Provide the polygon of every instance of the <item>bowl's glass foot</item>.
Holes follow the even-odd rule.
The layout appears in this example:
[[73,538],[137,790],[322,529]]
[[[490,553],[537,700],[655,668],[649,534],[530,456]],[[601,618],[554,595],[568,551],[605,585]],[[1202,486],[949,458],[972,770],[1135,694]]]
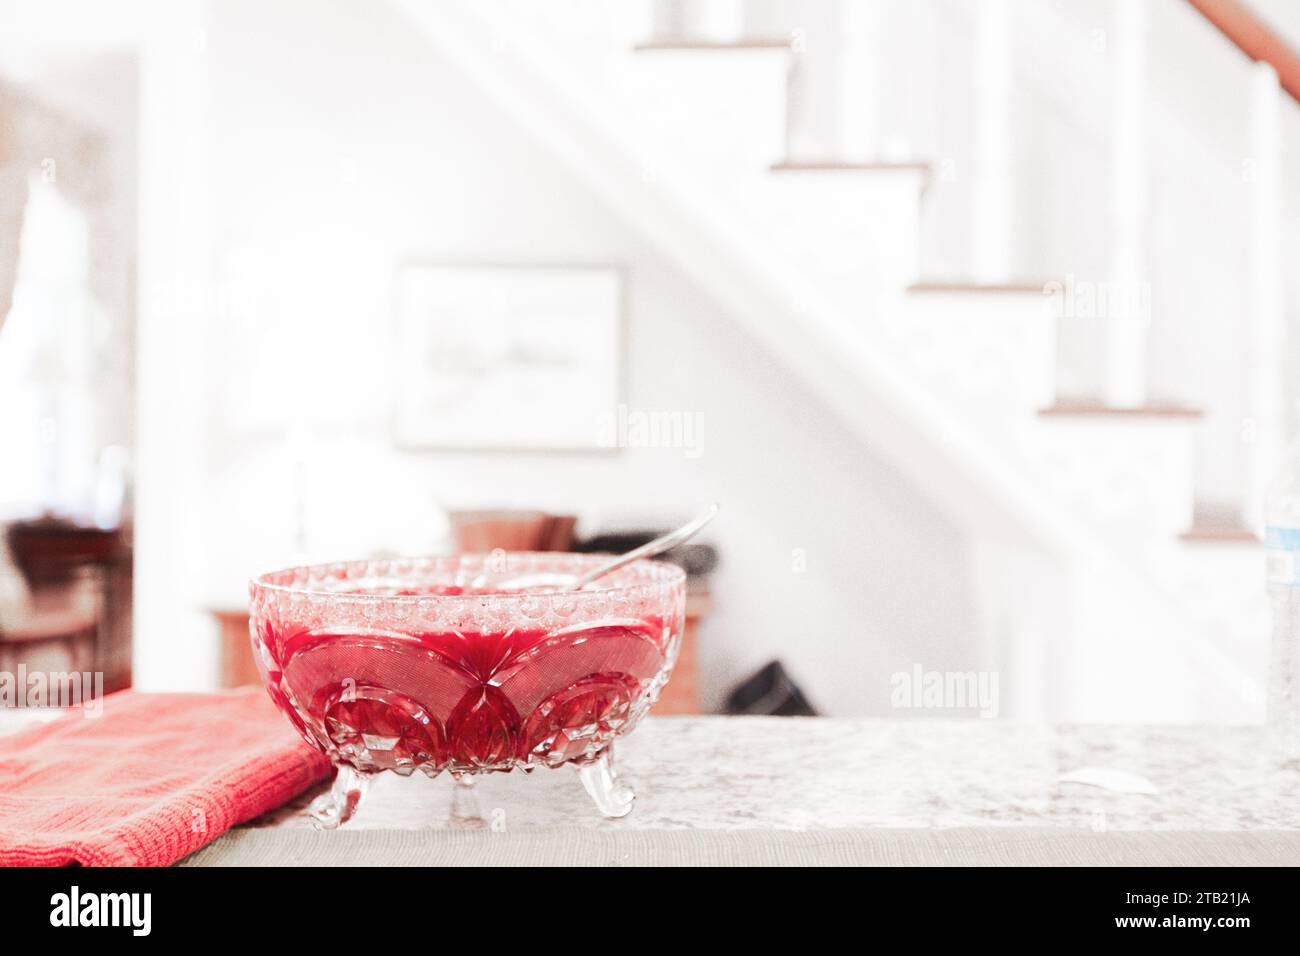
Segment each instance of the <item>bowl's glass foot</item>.
[[475,776],[470,774],[455,774],[450,813],[450,825],[460,828],[480,828],[486,825],[480,806]]
[[358,772],[350,766],[339,766],[331,789],[314,800],[308,808],[308,814],[317,828],[334,829],[351,819],[364,798],[369,782],[369,776]]
[[602,815],[612,818],[621,818],[631,811],[635,797],[631,788],[619,781],[613,765],[612,747],[602,752],[595,760],[577,767],[577,772],[580,780]]

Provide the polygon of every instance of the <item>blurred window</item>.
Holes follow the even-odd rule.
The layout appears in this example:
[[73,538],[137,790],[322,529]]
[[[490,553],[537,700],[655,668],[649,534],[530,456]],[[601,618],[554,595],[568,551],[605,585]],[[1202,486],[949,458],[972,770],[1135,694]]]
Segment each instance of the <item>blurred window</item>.
[[111,333],[106,318],[89,293],[89,230],[85,214],[64,199],[56,185],[39,172],[30,176],[12,310],[0,328],[0,462],[0,517],[50,512],[92,519],[97,449],[96,445],[95,357],[100,340]]

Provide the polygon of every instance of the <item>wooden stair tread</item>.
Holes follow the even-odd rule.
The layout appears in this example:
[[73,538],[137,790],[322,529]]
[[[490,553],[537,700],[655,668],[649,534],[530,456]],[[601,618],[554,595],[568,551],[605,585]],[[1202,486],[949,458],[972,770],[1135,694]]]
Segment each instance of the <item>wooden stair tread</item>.
[[1191,543],[1233,543],[1260,544],[1260,537],[1253,531],[1241,524],[1197,523],[1180,535],[1180,540]]
[[1039,415],[1045,417],[1109,417],[1134,418],[1196,419],[1204,416],[1202,410],[1182,406],[1151,404],[1141,406],[1123,407],[1108,406],[1098,402],[1062,402],[1039,410]]
[[886,171],[914,171],[930,174],[931,163],[922,160],[900,161],[881,160],[875,161],[804,160],[788,159],[771,164],[770,168],[771,172],[863,172]]
[[1003,282],[980,282],[972,280],[921,280],[908,287],[908,293],[975,293],[998,294],[1028,294],[1045,295],[1049,281],[1014,280]]
[[758,50],[790,50],[792,45],[789,38],[756,38],[731,41],[717,41],[698,39],[654,40],[636,44],[633,49],[637,52],[685,51],[735,51]]

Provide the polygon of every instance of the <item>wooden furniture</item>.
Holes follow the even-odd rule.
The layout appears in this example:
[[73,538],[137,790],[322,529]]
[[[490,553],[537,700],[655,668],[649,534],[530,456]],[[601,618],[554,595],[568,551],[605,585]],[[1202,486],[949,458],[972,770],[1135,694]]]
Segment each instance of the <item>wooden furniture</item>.
[[498,549],[509,551],[567,551],[571,549],[576,519],[574,515],[557,515],[538,511],[493,510],[489,511],[452,511],[449,516],[458,551],[469,553],[488,553]]
[[711,599],[708,592],[691,592],[687,594],[686,619],[681,648],[673,674],[661,695],[652,712],[661,715],[691,715],[701,713],[698,689],[698,660],[697,656],[699,624],[711,609]]
[[[697,645],[699,624],[711,609],[711,598],[707,592],[692,592],[687,595],[686,620],[682,645],[674,672],[652,712],[665,715],[699,714]],[[223,607],[210,610],[220,627],[221,657],[221,687],[232,687],[261,682],[253,657],[249,635],[249,615],[245,608]]]
[[132,613],[133,567],[131,527],[105,529],[80,525],[54,517],[13,523],[7,530],[7,543],[15,565],[23,575],[31,594],[34,616],[89,613],[93,619],[92,660],[79,669],[102,672],[105,694],[131,686],[132,668]]
[[90,672],[95,669],[98,622],[95,614],[76,610],[49,610],[29,609],[0,623],[0,672],[16,675],[22,666],[28,673],[63,674]]
[[211,610],[220,627],[221,686],[226,688],[260,684],[261,680],[252,652],[249,630],[249,615],[247,609],[231,608],[221,608]]

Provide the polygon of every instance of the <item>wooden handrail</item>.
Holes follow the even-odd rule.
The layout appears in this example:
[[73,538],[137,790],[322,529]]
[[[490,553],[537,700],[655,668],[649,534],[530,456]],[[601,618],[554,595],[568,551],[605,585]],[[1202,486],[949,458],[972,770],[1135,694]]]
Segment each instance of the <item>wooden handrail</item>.
[[1243,52],[1252,59],[1272,64],[1277,73],[1280,85],[1294,99],[1300,103],[1300,55],[1265,22],[1238,0],[1187,0],[1190,4]]

